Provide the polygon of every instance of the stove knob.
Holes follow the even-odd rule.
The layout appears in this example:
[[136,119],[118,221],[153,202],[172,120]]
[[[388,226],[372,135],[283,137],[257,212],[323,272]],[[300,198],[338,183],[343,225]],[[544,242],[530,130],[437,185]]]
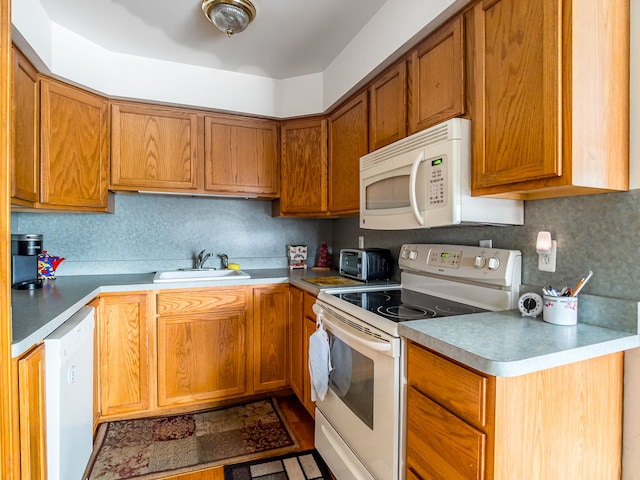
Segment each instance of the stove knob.
[[412,260],[416,260],[418,257],[418,252],[416,251],[411,251],[409,254],[409,259]]
[[496,270],[498,269],[500,265],[500,262],[499,258],[495,257],[493,257],[489,259],[488,266],[489,270]]
[[476,256],[474,262],[474,267],[479,269],[484,267],[486,263],[486,258],[483,256]]
[[406,259],[408,256],[408,252],[405,250],[404,249],[401,253],[401,257],[402,259]]

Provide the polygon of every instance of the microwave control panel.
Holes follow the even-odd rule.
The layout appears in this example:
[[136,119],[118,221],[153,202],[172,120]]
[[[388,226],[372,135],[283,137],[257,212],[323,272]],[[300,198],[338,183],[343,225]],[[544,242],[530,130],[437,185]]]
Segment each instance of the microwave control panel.
[[428,160],[428,180],[428,208],[442,208],[448,204],[448,160],[446,156],[442,156]]

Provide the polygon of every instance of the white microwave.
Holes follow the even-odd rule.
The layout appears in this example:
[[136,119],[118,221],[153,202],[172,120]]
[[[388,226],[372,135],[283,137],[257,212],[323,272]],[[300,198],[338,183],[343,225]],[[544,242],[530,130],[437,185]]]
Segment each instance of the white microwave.
[[362,157],[360,161],[360,227],[365,229],[386,230],[400,230],[462,225],[522,225],[524,221],[523,202],[518,200],[472,197],[470,193],[470,182],[471,136],[470,119],[455,118],[416,133]]

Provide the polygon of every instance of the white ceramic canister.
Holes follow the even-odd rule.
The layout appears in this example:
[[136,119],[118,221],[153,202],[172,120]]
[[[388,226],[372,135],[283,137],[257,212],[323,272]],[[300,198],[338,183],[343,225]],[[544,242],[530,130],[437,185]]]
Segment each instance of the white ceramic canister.
[[577,323],[578,303],[578,297],[560,296],[545,296],[543,298],[543,320],[549,323],[559,325],[574,325]]

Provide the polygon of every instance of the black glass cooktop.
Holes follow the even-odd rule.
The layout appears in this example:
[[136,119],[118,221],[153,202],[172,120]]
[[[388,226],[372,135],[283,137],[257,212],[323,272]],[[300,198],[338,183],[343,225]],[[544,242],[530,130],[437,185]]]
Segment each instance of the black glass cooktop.
[[486,310],[461,303],[405,289],[396,290],[348,292],[336,294],[338,298],[377,314],[389,320],[397,322],[430,318],[451,316],[483,312]]

